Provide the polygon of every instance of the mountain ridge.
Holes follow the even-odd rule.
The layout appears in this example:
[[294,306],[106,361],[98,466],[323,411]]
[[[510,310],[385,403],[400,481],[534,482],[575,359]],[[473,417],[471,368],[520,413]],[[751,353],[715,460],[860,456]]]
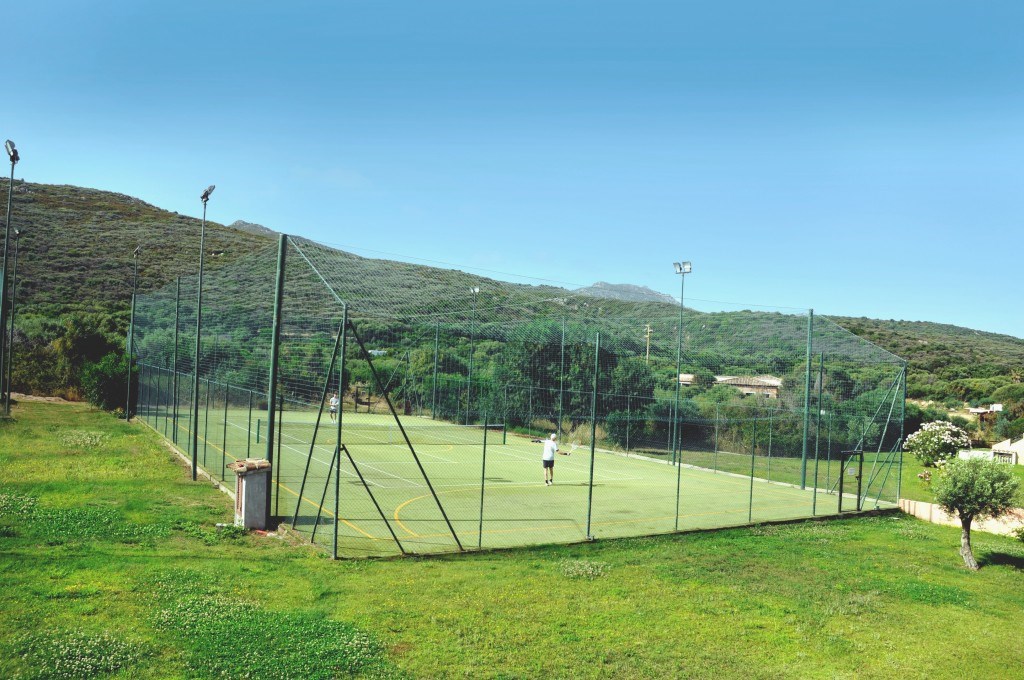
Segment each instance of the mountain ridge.
[[[144,293],[194,273],[201,220],[164,210],[126,194],[66,185],[33,184],[15,180],[12,225],[27,232],[21,240],[18,276],[18,327],[48,343],[53,331],[47,331],[62,314],[91,312],[115,317],[110,333],[125,332],[130,301],[134,247],[141,245],[139,290]],[[825,315],[853,333],[907,360],[911,371],[911,396],[940,398],[969,393],[964,381],[992,380],[1019,381],[1024,375],[1024,338],[929,321],[902,321]],[[532,286],[474,277],[497,295],[599,298],[650,305],[652,314],[659,306],[679,305],[674,298],[642,286],[602,282],[574,291],[552,285]],[[238,220],[227,226],[207,220],[207,252],[223,252],[223,256],[207,258],[208,271],[214,271],[244,256],[263,249],[276,248],[276,232],[256,223]],[[400,294],[422,295],[424,277],[430,278],[436,267],[362,257],[346,252],[346,257],[359,258],[370,276],[375,269],[410,280]],[[1,179],[0,191],[6,191],[8,179]]]

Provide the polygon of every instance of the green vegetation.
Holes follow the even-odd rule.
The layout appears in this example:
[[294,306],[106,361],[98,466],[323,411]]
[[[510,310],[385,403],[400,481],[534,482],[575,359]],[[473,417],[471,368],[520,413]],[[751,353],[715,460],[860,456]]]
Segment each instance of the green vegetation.
[[[1024,543],[976,533],[973,545],[983,569],[968,573],[950,549],[959,532],[896,515],[787,525],[428,559],[332,562],[317,551],[276,538],[223,532],[214,525],[230,520],[230,498],[189,478],[152,432],[85,408],[24,403],[15,407],[16,422],[0,424],[0,565],[5,587],[0,592],[0,676],[55,677],[60,659],[79,677],[98,677],[110,671],[133,677],[216,677],[222,670],[239,673],[251,659],[258,677],[337,675],[436,677],[930,677],[1005,677],[1008,669],[1024,667],[1024,649],[1006,640],[1024,608]],[[51,531],[34,518],[61,512],[69,519]]]
[[970,438],[964,430],[946,421],[934,421],[924,425],[918,430],[909,435],[905,443],[904,450],[912,455],[926,467],[933,467],[946,461],[956,458],[960,450],[970,448]]
[[[22,240],[19,264],[19,308],[13,383],[16,391],[82,398],[81,373],[84,365],[98,362],[111,352],[123,353],[131,291],[132,249],[142,244],[139,291],[149,292],[195,270],[196,251],[187,244],[198,243],[199,220],[159,209],[129,196],[85,188],[15,182],[15,220],[29,234]],[[1014,405],[985,435],[989,438],[1024,435],[1024,339],[939,324],[836,317],[836,321],[854,333],[909,361],[909,396],[949,403],[1001,401]],[[345,255],[355,276],[342,293],[355,301],[381,294],[376,284],[384,267],[398,284],[390,288],[385,311],[422,309],[456,291],[481,282],[478,276],[402,263],[380,261]],[[567,306],[590,310],[594,316],[614,317],[627,308],[653,319],[673,315],[672,304],[573,297],[567,290],[549,286],[528,286],[492,281],[486,283],[490,302],[480,313],[480,325],[486,324],[488,309],[503,308],[503,313],[533,301],[559,299]],[[211,275],[230,263],[274,245],[272,235],[229,228],[210,222],[207,237],[209,252],[222,254],[206,258]],[[709,336],[727,337],[744,326],[744,318],[757,318],[769,337],[788,337],[782,315],[742,311],[708,317],[697,327]],[[772,366],[781,374],[793,368],[801,359],[781,345],[749,357],[751,365]],[[702,356],[690,356],[684,369],[699,373],[702,369],[726,373],[738,367],[716,360],[714,346],[700,348]],[[464,375],[465,356],[440,367],[443,375]],[[660,382],[670,376],[675,364],[653,361],[652,369]],[[424,359],[416,355],[417,342],[410,345],[413,362]],[[477,351],[486,355],[488,348],[483,342]],[[0,180],[0,193],[6,190],[6,180]]]
[[936,501],[947,513],[959,517],[962,526],[961,555],[969,568],[977,570],[979,566],[971,547],[971,527],[974,519],[997,518],[1006,514],[1020,503],[1018,492],[1021,483],[1012,473],[1008,466],[998,462],[979,459],[954,459],[942,466],[933,483]]

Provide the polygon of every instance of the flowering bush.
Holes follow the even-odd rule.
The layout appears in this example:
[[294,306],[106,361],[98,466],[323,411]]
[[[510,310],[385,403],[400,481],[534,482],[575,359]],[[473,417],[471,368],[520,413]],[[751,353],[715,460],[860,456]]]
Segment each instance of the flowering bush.
[[925,467],[936,467],[939,462],[955,458],[959,450],[970,447],[970,438],[964,430],[947,421],[934,421],[923,425],[919,430],[908,437],[906,441],[905,450],[914,455]]

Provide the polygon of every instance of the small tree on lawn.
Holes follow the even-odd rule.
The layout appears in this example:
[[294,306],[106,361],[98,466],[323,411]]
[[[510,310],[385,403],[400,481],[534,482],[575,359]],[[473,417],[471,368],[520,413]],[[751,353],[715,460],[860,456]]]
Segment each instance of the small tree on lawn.
[[954,459],[941,467],[933,489],[937,503],[951,515],[957,514],[961,520],[962,532],[960,553],[969,569],[978,570],[978,565],[971,548],[971,525],[975,518],[998,517],[1005,514],[1014,507],[1019,484],[1008,465],[981,459]]
[[960,449],[970,448],[971,442],[969,435],[963,429],[946,421],[934,421],[923,425],[919,430],[908,437],[904,449],[912,454],[926,467],[936,467],[938,463],[955,458]]

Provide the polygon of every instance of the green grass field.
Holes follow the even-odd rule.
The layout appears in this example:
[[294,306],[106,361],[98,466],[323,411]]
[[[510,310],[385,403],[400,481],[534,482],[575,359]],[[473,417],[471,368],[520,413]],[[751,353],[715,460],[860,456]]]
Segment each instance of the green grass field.
[[[404,415],[402,422],[420,460],[412,456],[391,416],[382,414],[343,413],[343,438],[349,455],[342,455],[340,468],[334,471],[332,457],[338,432],[325,413],[321,418],[315,446],[311,446],[317,414],[312,410],[284,412],[274,456],[274,514],[295,521],[295,529],[315,536],[317,544],[329,546],[334,538],[336,478],[339,482],[338,513],[338,554],[350,556],[442,552],[583,541],[589,537],[602,538],[646,535],[835,514],[839,509],[837,488],[838,462],[819,461],[817,493],[813,482],[815,467],[809,460],[807,489],[799,489],[800,461],[720,452],[683,451],[681,468],[653,456],[631,455],[600,449],[594,455],[592,497],[589,447],[561,444],[571,455],[556,457],[554,486],[545,486],[540,460],[542,445],[523,435],[490,430],[484,448],[484,430]],[[232,479],[226,465],[237,458],[266,456],[266,413],[228,407],[201,410],[198,456],[200,466],[219,479]],[[892,507],[891,498],[878,499],[880,489],[895,490],[895,474],[869,460],[864,469],[864,508]],[[174,421],[164,409],[140,414],[157,431],[169,434]],[[845,512],[856,508],[856,481],[848,476],[843,500]],[[178,446],[187,450],[190,424],[179,415]]]
[[191,476],[151,430],[79,405],[16,404],[14,420],[0,425],[0,678],[71,678],[359,677],[618,678],[992,678],[1019,677],[1024,649],[1012,639],[1024,607],[1024,543],[976,532],[973,543],[983,568],[969,573],[958,556],[959,531],[894,514],[429,558],[334,561],[309,546],[215,527],[231,520],[231,499]]

